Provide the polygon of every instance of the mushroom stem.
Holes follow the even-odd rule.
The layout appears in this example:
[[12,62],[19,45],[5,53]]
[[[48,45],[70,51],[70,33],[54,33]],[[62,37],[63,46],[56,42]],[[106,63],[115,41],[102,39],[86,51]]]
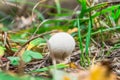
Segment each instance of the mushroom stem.
[[55,71],[57,69],[56,64],[56,59],[54,58],[52,58],[52,62],[54,66]]

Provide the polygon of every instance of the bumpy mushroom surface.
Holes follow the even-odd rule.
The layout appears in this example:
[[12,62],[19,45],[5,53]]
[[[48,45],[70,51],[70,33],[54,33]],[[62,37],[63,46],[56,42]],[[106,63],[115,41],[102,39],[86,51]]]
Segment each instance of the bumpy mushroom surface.
[[58,33],[57,33],[51,37],[48,41],[48,48],[50,52],[50,56],[56,60],[59,61],[63,60],[67,57],[71,55],[73,50],[74,50],[75,46],[75,41],[73,37],[69,34],[64,32],[60,32]]

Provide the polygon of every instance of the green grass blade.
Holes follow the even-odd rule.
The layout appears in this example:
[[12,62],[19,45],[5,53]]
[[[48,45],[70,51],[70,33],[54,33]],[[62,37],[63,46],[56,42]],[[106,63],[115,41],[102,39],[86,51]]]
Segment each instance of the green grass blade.
[[59,0],[55,0],[57,11],[58,14],[62,13],[61,12],[61,8]]
[[87,8],[86,1],[87,0],[77,0],[78,2],[82,7],[81,12],[79,16],[80,18],[84,18],[83,17],[85,13]]
[[[37,69],[30,72],[43,72],[47,71],[51,69],[54,69],[54,65],[51,66],[47,67],[46,67],[39,69]],[[70,66],[66,64],[65,64],[58,64],[56,65],[57,69],[60,69],[65,68]]]
[[89,48],[91,35],[91,31],[92,27],[91,29],[92,25],[92,20],[89,20],[88,31],[86,38],[86,55],[89,55]]
[[[113,5],[106,8],[102,9],[100,11],[98,11],[96,13],[92,14],[92,18],[94,18],[99,16],[110,12],[117,9],[119,9],[120,5]],[[89,17],[87,17],[83,19],[82,17],[80,18],[82,24],[82,22],[85,22],[89,20]],[[95,10],[95,9],[91,9],[96,7],[91,7],[91,8],[89,8],[86,10],[86,13],[93,10]],[[103,4],[103,6],[105,6],[105,4]],[[102,5],[100,7],[102,7]],[[97,9],[97,8],[96,9]],[[81,14],[81,13],[80,13]],[[117,13],[116,14],[117,14]]]
[[94,10],[100,9],[108,5],[108,2],[103,2],[105,3],[100,3],[91,7],[89,7],[86,11],[86,12],[90,12]]
[[79,45],[80,50],[81,50],[80,60],[80,64],[83,66],[85,66],[85,62],[84,49],[82,43],[82,39],[81,30],[80,21],[81,20],[77,19],[78,32]]
[[80,23],[79,21],[81,20],[77,19],[78,27],[78,32],[79,44],[81,45],[79,45],[81,52],[82,53],[83,53],[83,49],[82,40],[81,30]]
[[88,32],[86,38],[86,49],[85,47],[86,53],[85,51],[86,55],[84,56],[86,56],[88,64],[90,65],[89,52],[89,48],[91,36],[92,24],[92,20],[91,15],[90,13],[90,18],[88,28]]
[[[102,33],[112,31],[119,29],[120,29],[120,26],[118,26],[110,28],[102,29]],[[94,32],[91,33],[91,36],[101,33],[101,29],[99,30],[98,30]],[[84,35],[84,36],[81,37],[83,38],[87,36],[88,35]]]
[[120,5],[114,5],[112,6],[111,6],[107,8],[100,10],[102,11],[96,12],[93,16],[92,14],[92,18],[99,16],[102,14],[108,13],[109,12],[120,7]]

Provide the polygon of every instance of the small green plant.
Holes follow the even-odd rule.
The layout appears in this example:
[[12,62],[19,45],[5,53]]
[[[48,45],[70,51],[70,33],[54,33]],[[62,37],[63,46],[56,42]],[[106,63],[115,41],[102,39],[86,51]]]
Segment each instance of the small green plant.
[[[23,54],[22,56],[22,60],[26,63],[30,62],[32,59],[42,59],[44,57],[40,54],[42,53],[35,52],[30,50],[26,50]],[[15,66],[18,65],[19,65],[20,59],[20,57],[14,57],[10,56],[12,57],[6,57],[9,59],[11,64]]]
[[8,57],[8,59],[9,59],[11,64],[15,66],[18,65],[19,65],[20,59],[19,57]]
[[44,57],[40,54],[42,53],[35,52],[30,50],[26,50],[23,54],[22,57],[23,61],[27,63],[31,61],[33,59],[42,59]]
[[27,49],[28,50],[29,50],[34,47],[41,45],[42,44],[47,42],[42,38],[38,38],[36,39],[31,41],[28,46]]

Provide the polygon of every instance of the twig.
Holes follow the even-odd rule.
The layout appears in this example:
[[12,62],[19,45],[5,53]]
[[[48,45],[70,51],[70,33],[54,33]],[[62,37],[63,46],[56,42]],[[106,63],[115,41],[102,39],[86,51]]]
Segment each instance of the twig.
[[10,66],[10,62],[9,60],[6,64],[6,69],[4,70],[8,71]]
[[41,0],[33,7],[32,12],[32,16],[33,18],[33,13],[36,7],[41,3],[47,1],[45,0]]
[[92,38],[91,37],[91,41],[96,45],[99,47],[100,47],[102,46],[98,43]]
[[10,6],[15,7],[19,9],[22,9],[22,7],[17,5],[16,7],[16,4],[9,2],[5,0],[4,0],[0,2],[2,2],[2,4]]
[[3,32],[2,37],[3,42],[5,47],[7,50],[6,51],[11,54],[12,53],[14,52],[11,50],[11,48],[8,38],[7,32]]
[[31,38],[32,39],[35,35],[39,29],[45,22],[49,21],[49,19],[47,19],[45,20],[39,24],[37,28],[33,34]]
[[38,69],[42,67],[41,66],[48,60],[49,57],[49,53],[48,55],[46,55],[44,59],[43,59],[38,67]]

